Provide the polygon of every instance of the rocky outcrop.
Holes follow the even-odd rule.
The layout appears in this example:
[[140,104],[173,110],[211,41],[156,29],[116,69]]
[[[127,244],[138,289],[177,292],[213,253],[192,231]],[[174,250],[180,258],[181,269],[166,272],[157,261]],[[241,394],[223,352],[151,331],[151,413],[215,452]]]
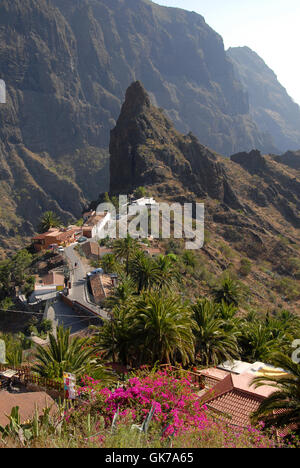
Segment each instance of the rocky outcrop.
[[[299,243],[300,229],[300,170],[295,169],[295,164],[291,164],[292,156],[277,157],[272,155],[264,155],[258,150],[234,154],[230,159],[220,156],[201,144],[193,134],[184,135],[178,132],[162,111],[152,105],[149,96],[140,82],[134,82],[128,89],[116,127],[111,131],[110,152],[110,191],[115,194],[128,194],[139,186],[145,186],[151,194],[161,200],[194,201],[198,200],[205,201],[207,226],[217,228],[225,238],[250,257],[267,256],[277,244],[280,236],[292,237]],[[288,251],[287,245],[280,247]],[[294,154],[294,163],[298,156]]]
[[300,147],[300,106],[294,102],[285,89],[279,82],[275,74],[256,53],[247,47],[237,47],[228,49],[227,54],[234,64],[237,79],[240,79],[249,96],[250,114],[253,120],[261,130],[270,134],[276,146],[280,151],[293,150],[298,150]]
[[229,193],[228,185],[225,185],[226,178],[223,166],[212,151],[200,144],[196,137],[190,133],[185,136],[176,131],[170,121],[161,110],[151,105],[149,96],[139,81],[136,81],[128,88],[123,106],[116,127],[111,131],[110,152],[110,191],[125,194],[131,192],[139,186],[157,186],[159,191],[175,195],[183,190],[188,191],[199,197],[207,196],[224,201],[225,193]]

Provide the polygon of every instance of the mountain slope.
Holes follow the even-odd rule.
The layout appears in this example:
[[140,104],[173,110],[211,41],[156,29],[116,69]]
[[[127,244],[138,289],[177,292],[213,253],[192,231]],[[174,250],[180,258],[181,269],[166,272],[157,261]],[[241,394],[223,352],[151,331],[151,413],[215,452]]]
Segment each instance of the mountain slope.
[[249,95],[250,109],[250,113],[254,121],[262,131],[269,133],[271,135],[276,146],[280,151],[293,150],[298,150],[300,147],[300,107],[291,98],[283,86],[279,83],[276,75],[257,54],[247,47],[237,47],[228,49],[227,54],[234,64],[237,78],[241,80]]
[[7,82],[7,104],[0,104],[0,129],[1,189],[6,216],[0,219],[0,243],[7,249],[7,238],[19,235],[29,235],[34,231],[39,216],[45,209],[55,209],[64,220],[79,215],[87,199],[93,199],[109,187],[108,157],[109,131],[115,124],[126,89],[132,81],[139,79],[145,83],[154,102],[163,107],[178,129],[185,133],[191,130],[207,145],[220,153],[229,155],[233,152],[255,148],[275,152],[274,146],[268,137],[260,132],[250,117],[248,100],[241,84],[234,76],[233,66],[225,54],[222,38],[207,25],[202,16],[182,10],[162,7],[145,0],[73,0],[2,0],[0,4],[0,77]]
[[[277,243],[279,236],[286,236],[296,242],[300,239],[300,223],[299,219],[300,199],[300,171],[289,163],[287,157],[265,156],[256,150],[249,153],[244,152],[233,155],[230,160],[216,154],[201,144],[193,134],[183,135],[176,131],[170,121],[162,111],[151,104],[149,96],[140,82],[135,82],[128,89],[116,127],[111,131],[110,152],[110,189],[112,193],[129,193],[139,186],[144,186],[161,199],[188,201],[205,200],[207,205],[209,219],[218,224],[218,229],[225,232],[230,228],[236,231],[237,242],[240,249],[245,249],[249,239],[248,255],[253,256],[270,254],[270,247]],[[279,253],[275,261],[280,261]]]

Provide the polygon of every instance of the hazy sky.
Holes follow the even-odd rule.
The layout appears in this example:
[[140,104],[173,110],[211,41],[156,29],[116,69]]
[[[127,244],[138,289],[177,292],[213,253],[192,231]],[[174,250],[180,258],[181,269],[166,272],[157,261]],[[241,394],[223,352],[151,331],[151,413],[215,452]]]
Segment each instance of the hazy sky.
[[268,65],[277,75],[279,80],[294,100],[300,104],[300,59],[299,55],[300,37],[300,0],[154,0],[158,5],[173,6],[200,13],[205,19],[207,23],[223,37],[226,49],[232,46],[248,46],[260,55]]

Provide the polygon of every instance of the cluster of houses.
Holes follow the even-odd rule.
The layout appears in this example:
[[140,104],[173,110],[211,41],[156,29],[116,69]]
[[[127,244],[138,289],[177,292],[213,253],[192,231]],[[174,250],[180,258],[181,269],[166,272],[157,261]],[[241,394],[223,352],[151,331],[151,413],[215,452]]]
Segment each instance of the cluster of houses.
[[97,213],[93,211],[83,214],[84,223],[81,227],[72,225],[65,228],[52,228],[48,231],[32,238],[32,243],[36,251],[50,250],[54,247],[65,247],[74,243],[82,237],[84,237],[88,239],[100,237],[101,232],[109,221],[110,217],[110,213]]
[[[82,237],[89,239],[98,239],[102,238],[103,231],[111,218],[111,213],[105,212],[100,213],[95,211],[84,212],[83,217],[84,222],[82,227],[71,225],[66,228],[52,228],[48,231],[32,238],[32,244],[37,252],[50,249],[54,247],[65,247],[72,244]],[[143,206],[150,207],[157,204],[154,198],[142,198],[131,201],[129,205],[136,206]]]
[[[64,259],[61,254],[65,248],[77,242],[81,244],[81,253],[89,260],[99,260],[107,254],[112,253],[112,250],[104,246],[100,247],[98,239],[105,237],[104,233],[107,226],[112,217],[111,213],[107,212],[90,211],[83,214],[83,225],[79,226],[71,225],[66,228],[52,228],[47,231],[32,238],[32,244],[36,252],[47,251],[51,251],[57,255],[50,260],[55,262],[55,258],[61,258],[61,264],[57,265],[49,266],[47,273],[40,277],[36,283],[35,290],[29,300],[31,304],[38,303],[45,300],[54,298],[59,290],[61,291],[68,286],[64,273],[63,268]],[[115,279],[107,276],[98,274],[90,277],[89,280],[90,291],[95,303],[100,305],[110,293],[114,285]],[[137,200],[131,200],[129,205],[138,206],[145,206],[149,207],[157,203],[153,198],[141,198]],[[141,242],[141,247],[149,256],[155,256],[160,254],[161,250],[155,247],[146,245]]]

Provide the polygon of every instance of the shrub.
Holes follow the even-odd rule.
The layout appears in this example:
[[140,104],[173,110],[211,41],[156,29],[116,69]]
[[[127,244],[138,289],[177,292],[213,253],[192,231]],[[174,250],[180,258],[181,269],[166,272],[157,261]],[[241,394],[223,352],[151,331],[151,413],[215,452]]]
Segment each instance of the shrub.
[[239,271],[242,276],[247,277],[250,273],[252,268],[252,264],[250,260],[246,258],[242,258],[240,262],[240,267]]

